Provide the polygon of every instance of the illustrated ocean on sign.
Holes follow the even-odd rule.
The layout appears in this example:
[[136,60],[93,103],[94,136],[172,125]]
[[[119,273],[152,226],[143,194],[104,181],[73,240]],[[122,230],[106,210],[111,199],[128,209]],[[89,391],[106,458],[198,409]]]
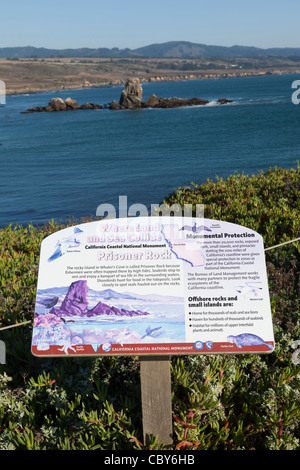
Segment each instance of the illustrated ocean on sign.
[[51,262],[59,258],[65,254],[68,249],[78,247],[81,243],[79,239],[78,238],[82,233],[83,235],[83,231],[77,227],[76,226],[73,230],[73,234],[69,237],[64,238],[60,241],[57,241],[54,253],[49,257],[48,262]]
[[[92,304],[90,304],[88,295],[89,287],[86,280],[79,280],[71,283],[60,305],[57,303],[62,300],[57,296],[44,298],[47,291],[37,292],[36,309],[34,320],[34,330],[33,345],[37,346],[38,351],[45,351],[52,345],[60,346],[58,350],[66,354],[76,351],[75,346],[90,344],[96,353],[101,345],[126,344],[150,342],[161,336],[164,330],[162,326],[156,326],[158,321],[166,321],[169,325],[173,321],[177,324],[180,319],[177,315],[175,319],[167,313],[163,315],[151,314],[147,311],[145,303],[148,296],[142,296],[141,305],[136,305],[129,310],[120,304],[116,306],[114,302],[117,298],[120,302],[124,295],[124,302],[136,299],[138,303],[138,296],[118,292],[111,290],[98,291],[98,297],[96,291],[93,291]],[[181,329],[165,339],[166,342],[175,340],[177,336],[181,337],[185,328]],[[170,297],[159,296],[158,306],[163,313],[163,305],[159,303],[164,299],[167,307]],[[143,328],[143,321],[146,317],[149,321],[147,328]],[[41,314],[42,307],[50,311]],[[151,294],[147,303],[151,302]],[[151,325],[154,320],[156,325]],[[171,305],[170,310],[174,310]]]

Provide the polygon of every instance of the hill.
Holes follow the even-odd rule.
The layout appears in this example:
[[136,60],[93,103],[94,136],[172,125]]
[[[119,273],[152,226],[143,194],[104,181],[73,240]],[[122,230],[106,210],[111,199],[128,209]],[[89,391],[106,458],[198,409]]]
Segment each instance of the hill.
[[168,58],[190,58],[213,57],[225,57],[230,58],[241,57],[245,58],[266,57],[283,57],[300,56],[300,48],[281,48],[263,49],[255,47],[234,45],[230,47],[211,45],[200,44],[183,41],[173,41],[160,44],[154,44],[136,49],[135,52],[147,57]]
[[87,58],[127,58],[131,57],[166,58],[188,58],[221,57],[232,58],[239,57],[248,58],[271,57],[300,57],[300,48],[274,48],[264,49],[255,47],[234,45],[230,47],[223,46],[199,44],[186,41],[172,41],[164,43],[149,45],[132,50],[128,48],[120,49],[116,47],[112,48],[88,48],[66,49],[49,49],[41,47],[26,46],[24,47],[8,47],[0,48],[0,58],[18,59],[19,58],[49,58],[53,57],[64,58],[86,57]]
[[49,49],[41,47],[26,46],[24,47],[10,47],[0,48],[0,58],[18,59],[27,58],[74,58],[78,57],[87,58],[111,58],[134,57],[140,55],[129,49],[110,48],[99,48],[95,49],[87,48],[65,49]]

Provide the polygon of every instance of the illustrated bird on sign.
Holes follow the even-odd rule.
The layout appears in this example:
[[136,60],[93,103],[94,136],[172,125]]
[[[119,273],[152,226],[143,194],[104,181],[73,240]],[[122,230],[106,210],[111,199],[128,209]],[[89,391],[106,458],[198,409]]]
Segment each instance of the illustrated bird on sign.
[[256,282],[246,282],[245,284],[241,286],[237,286],[236,291],[241,294],[245,298],[251,295],[253,295],[257,297],[262,289],[258,284],[262,284],[260,282],[254,283]]
[[58,241],[56,245],[54,253],[49,257],[48,262],[51,262],[64,255],[69,248],[74,248],[78,247],[81,243],[78,239],[78,236],[84,232],[76,226],[74,229],[74,235],[68,238],[64,238],[62,241]]
[[191,231],[195,233],[203,231],[210,231],[212,230],[203,225],[197,227],[197,225],[195,222],[193,226],[186,225],[179,229],[180,231],[184,230]]
[[52,298],[40,299],[42,300],[37,300],[37,304],[40,306],[43,306],[45,309],[45,314],[47,313],[47,309],[49,311],[50,309],[56,305],[58,301],[60,301],[62,300],[58,298],[60,297],[50,297]]

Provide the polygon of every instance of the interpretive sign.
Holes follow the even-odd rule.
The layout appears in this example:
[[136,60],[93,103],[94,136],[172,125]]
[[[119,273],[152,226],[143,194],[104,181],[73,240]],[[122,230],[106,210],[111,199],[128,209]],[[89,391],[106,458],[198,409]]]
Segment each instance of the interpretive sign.
[[269,353],[275,348],[262,236],[250,229],[239,225],[216,220],[180,217],[138,217],[96,221],[61,230],[45,238],[41,245],[40,260],[32,342],[32,353],[37,356],[163,355],[182,354]]

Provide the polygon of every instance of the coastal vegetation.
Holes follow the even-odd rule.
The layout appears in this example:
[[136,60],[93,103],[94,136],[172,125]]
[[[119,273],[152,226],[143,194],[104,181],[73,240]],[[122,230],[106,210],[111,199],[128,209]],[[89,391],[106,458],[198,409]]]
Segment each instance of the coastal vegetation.
[[[224,180],[217,177],[202,184],[179,188],[166,198],[165,204],[205,204],[205,217],[240,224],[259,232],[264,239],[265,251],[276,347],[273,353],[266,355],[233,355],[171,356],[172,406],[174,433],[173,450],[299,450],[299,377],[300,367],[297,355],[297,342],[300,338],[299,305],[300,294],[299,283],[300,251],[299,241],[276,246],[299,237],[300,215],[299,207],[300,183],[300,165],[293,169],[272,168],[256,175],[235,174]],[[67,225],[74,225],[78,220],[59,221],[52,221],[42,226],[9,226],[0,230],[0,339],[6,346],[6,364],[0,364],[0,449],[23,450],[140,450],[145,448],[142,442],[139,361],[138,357],[60,358],[35,358],[30,350],[40,246],[42,239]],[[164,445],[154,435],[148,449],[163,449]],[[91,219],[81,219],[81,223]]]

